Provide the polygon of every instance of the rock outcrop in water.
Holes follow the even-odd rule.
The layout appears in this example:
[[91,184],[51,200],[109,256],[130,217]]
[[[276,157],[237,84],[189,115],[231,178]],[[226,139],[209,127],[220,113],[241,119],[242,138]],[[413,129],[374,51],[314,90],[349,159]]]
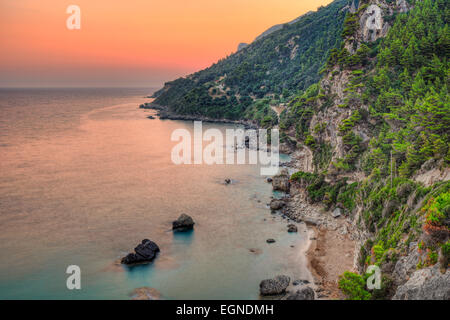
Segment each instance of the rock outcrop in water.
[[290,281],[289,277],[285,275],[281,275],[277,276],[273,279],[269,279],[263,280],[260,284],[260,294],[264,296],[277,295],[279,295],[285,293],[286,289],[289,285]]
[[173,221],[172,228],[175,231],[183,231],[192,230],[194,226],[195,222],[193,220],[189,215],[185,214],[181,214],[179,218],[177,220]]
[[282,191],[288,193],[290,188],[289,175],[288,171],[285,169],[283,169],[280,174],[273,177],[272,180],[272,184],[273,190]]
[[121,263],[127,265],[147,262],[151,262],[155,258],[157,253],[161,251],[158,246],[155,242],[145,239],[134,249],[135,253],[129,253],[126,257],[122,258]]

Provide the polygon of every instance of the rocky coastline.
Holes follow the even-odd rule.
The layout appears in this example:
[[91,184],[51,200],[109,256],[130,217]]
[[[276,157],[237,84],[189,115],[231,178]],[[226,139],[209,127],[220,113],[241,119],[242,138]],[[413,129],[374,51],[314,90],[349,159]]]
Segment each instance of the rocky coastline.
[[[309,246],[306,253],[306,257],[308,261],[308,267],[314,278],[313,287],[316,299],[344,299],[338,287],[339,275],[348,270],[351,271],[355,269],[355,256],[357,245],[357,231],[351,220],[340,214],[326,211],[320,204],[310,204],[304,186],[298,183],[290,181],[287,172],[292,171],[298,171],[303,168],[296,165],[304,161],[303,153],[293,152],[291,161],[283,165],[280,174],[272,178],[273,190],[281,190],[286,193],[284,197],[276,203],[280,214],[293,221],[306,224],[310,230]],[[296,295],[291,293],[287,298],[303,297],[303,295]]]
[[156,110],[158,116],[160,120],[170,120],[193,121],[200,121],[210,123],[235,124],[244,126],[245,129],[259,129],[258,125],[251,121],[238,120],[220,119],[211,118],[199,115],[184,115],[175,113],[170,111],[167,107],[156,104],[152,102],[148,102],[143,104],[138,107],[142,109]]

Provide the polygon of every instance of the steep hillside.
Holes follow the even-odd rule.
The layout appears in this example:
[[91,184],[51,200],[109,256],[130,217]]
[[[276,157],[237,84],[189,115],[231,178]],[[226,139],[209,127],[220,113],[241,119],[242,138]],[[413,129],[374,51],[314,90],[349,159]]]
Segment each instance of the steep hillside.
[[261,38],[234,54],[203,70],[186,77],[165,84],[164,88],[155,93],[155,103],[162,106],[168,107],[171,112],[184,115],[200,115],[215,118],[241,119],[243,118],[254,119],[269,126],[277,122],[276,114],[271,110],[269,104],[278,105],[287,101],[290,96],[318,81],[320,77],[319,71],[325,62],[330,50],[337,47],[341,40],[342,25],[344,20],[348,0],[337,0],[328,6],[301,17],[293,23],[284,25],[276,31],[267,33]]
[[[310,202],[323,204],[327,210],[340,210],[353,224],[359,244],[356,266],[361,275],[349,273],[344,274],[340,282],[340,288],[351,299],[387,298],[402,299],[450,299],[450,274],[448,267],[450,252],[450,168],[450,125],[449,76],[450,34],[448,26],[450,11],[449,0],[427,0],[421,1],[361,0],[355,11],[347,13],[342,34],[344,40],[341,47],[333,50],[323,70],[323,78],[293,99],[281,115],[280,126],[284,145],[290,149],[304,148],[312,153],[313,169],[308,172],[298,172],[291,177],[292,181],[303,186]],[[369,265],[378,265],[382,271],[383,277],[381,290],[369,290],[365,285],[365,271]]]

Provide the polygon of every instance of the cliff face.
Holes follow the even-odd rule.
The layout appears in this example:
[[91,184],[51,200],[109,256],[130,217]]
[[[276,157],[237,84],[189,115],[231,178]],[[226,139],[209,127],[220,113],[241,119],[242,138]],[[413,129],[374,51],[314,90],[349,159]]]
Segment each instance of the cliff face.
[[[427,1],[421,2],[366,0],[352,5],[345,21],[341,48],[332,52],[323,72],[322,80],[292,101],[281,116],[280,125],[284,132],[284,144],[291,144],[295,140],[313,153],[314,168],[293,178],[303,183],[310,202],[323,204],[326,210],[342,209],[352,222],[358,242],[354,266],[363,275],[369,265],[377,265],[382,269],[383,283],[381,290],[370,291],[371,297],[402,299],[450,299],[450,274],[448,270],[450,223],[450,186],[448,117],[435,118],[430,114],[436,111],[443,114],[449,112],[448,91],[444,73],[427,74],[424,64],[429,67],[431,58],[444,70],[448,70],[444,51],[437,47],[427,47],[434,41],[440,42],[438,34],[448,34],[445,1]],[[424,153],[428,141],[442,140],[442,151]],[[424,108],[428,97],[433,96],[440,91],[444,100],[432,99],[434,111]],[[430,80],[419,94],[415,88],[425,75]],[[442,12],[443,22],[436,16],[437,12]],[[416,63],[409,63],[407,59],[417,59]],[[420,35],[412,33],[422,29]],[[420,122],[425,117],[431,121]],[[417,46],[423,49],[412,50]]]
[[[325,93],[324,97],[332,97],[332,103],[329,107],[314,114],[311,120],[310,127],[311,135],[316,139],[330,145],[332,149],[331,166],[327,169],[334,174],[336,170],[332,163],[344,157],[349,151],[343,140],[345,136],[339,133],[339,128],[345,119],[349,119],[355,111],[369,113],[369,105],[360,99],[365,88],[358,82],[362,72],[367,73],[373,72],[373,68],[362,71],[358,66],[343,66],[337,63],[326,73],[320,83],[320,90]],[[362,2],[354,13],[349,15],[349,20],[356,25],[353,33],[348,34],[342,45],[347,51],[349,55],[357,55],[362,51],[361,46],[372,43],[386,36],[391,26],[384,18],[403,11],[405,7],[405,2],[399,1],[395,4],[389,4],[381,0]],[[372,136],[371,131],[376,120],[366,118],[355,123],[352,132],[361,139],[362,145],[367,145]],[[327,124],[326,130],[318,131],[313,129],[323,123]],[[323,104],[327,102],[323,99],[318,99],[317,104]]]

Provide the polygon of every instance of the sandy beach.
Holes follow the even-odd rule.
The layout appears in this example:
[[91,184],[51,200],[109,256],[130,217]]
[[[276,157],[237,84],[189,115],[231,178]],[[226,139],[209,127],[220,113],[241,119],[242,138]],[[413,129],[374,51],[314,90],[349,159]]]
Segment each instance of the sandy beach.
[[[338,287],[339,276],[346,271],[354,271],[354,262],[356,242],[352,236],[354,227],[348,219],[343,215],[336,218],[332,217],[331,212],[326,210],[321,204],[309,204],[305,189],[295,183],[291,183],[290,192],[287,208],[284,212],[285,215],[297,222],[305,222],[310,230],[309,245],[305,253],[308,261],[308,268],[313,275],[315,284],[316,298],[321,299],[344,299]],[[293,166],[289,166],[290,171],[299,171],[303,169],[297,165],[305,159],[298,158],[296,153],[291,155],[292,159],[291,164],[296,164]]]
[[314,233],[310,246],[307,252],[308,266],[314,277],[317,285],[316,293],[318,299],[343,299],[344,297],[338,288],[338,284],[339,276],[345,271],[353,271],[353,262],[355,243],[346,235],[341,235],[337,230],[328,230],[325,228],[319,228],[314,226],[310,226]]

